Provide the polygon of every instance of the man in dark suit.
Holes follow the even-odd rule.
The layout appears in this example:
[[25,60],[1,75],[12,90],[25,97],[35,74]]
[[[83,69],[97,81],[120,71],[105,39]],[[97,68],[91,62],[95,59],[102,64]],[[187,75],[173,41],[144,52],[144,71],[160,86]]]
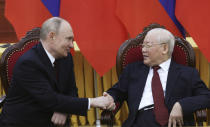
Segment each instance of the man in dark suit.
[[75,82],[72,57],[69,52],[73,45],[74,34],[70,25],[67,21],[61,18],[56,17],[52,17],[44,22],[41,29],[40,36],[40,43],[36,45],[31,49],[25,53],[20,57],[15,65],[13,72],[13,75],[8,93],[5,104],[4,104],[1,116],[1,121],[3,126],[14,127],[18,126],[23,127],[27,126],[43,127],[47,127],[57,125],[64,125],[67,118],[67,114],[86,115],[87,111],[90,107],[94,107],[105,108],[110,105],[113,100],[107,97],[87,98],[78,98],[77,89]]
[[149,31],[145,37],[142,46],[143,62],[138,62],[130,64],[125,68],[119,79],[119,82],[114,85],[114,86],[104,93],[105,96],[111,96],[116,102],[120,102],[127,101],[128,106],[129,110],[129,115],[127,120],[123,123],[122,127],[154,127],[167,126],[171,127],[187,125],[190,126],[195,124],[194,121],[193,112],[199,109],[210,107],[210,100],[209,91],[205,84],[202,82],[196,69],[178,64],[174,62],[171,58],[174,46],[175,40],[173,35],[167,30],[160,28],[156,28]]

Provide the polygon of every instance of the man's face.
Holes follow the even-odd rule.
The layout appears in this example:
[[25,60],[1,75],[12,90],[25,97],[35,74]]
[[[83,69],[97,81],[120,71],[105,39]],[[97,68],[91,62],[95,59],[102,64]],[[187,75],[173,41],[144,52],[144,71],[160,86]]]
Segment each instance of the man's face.
[[163,62],[164,58],[164,52],[163,54],[164,50],[163,44],[164,45],[166,44],[164,43],[158,43],[157,38],[154,34],[149,34],[151,35],[146,35],[142,45],[142,49],[143,59],[144,64],[148,65],[149,66],[153,66],[158,65]]
[[66,57],[67,56],[69,51],[70,51],[70,48],[73,48],[73,43],[74,35],[71,27],[68,23],[64,22],[61,25],[59,32],[55,35],[54,47],[54,51],[56,55],[56,58]]

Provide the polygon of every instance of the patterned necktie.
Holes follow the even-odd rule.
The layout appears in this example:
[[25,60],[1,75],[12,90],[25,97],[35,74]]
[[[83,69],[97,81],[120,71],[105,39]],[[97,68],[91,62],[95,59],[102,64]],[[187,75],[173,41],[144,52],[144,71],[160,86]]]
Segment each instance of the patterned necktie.
[[154,103],[154,112],[156,120],[161,126],[163,126],[167,124],[169,115],[168,114],[168,110],[166,106],[165,107],[164,98],[164,94],[160,79],[159,75],[157,71],[157,70],[161,68],[158,66],[154,66],[153,69],[152,87],[152,91]]

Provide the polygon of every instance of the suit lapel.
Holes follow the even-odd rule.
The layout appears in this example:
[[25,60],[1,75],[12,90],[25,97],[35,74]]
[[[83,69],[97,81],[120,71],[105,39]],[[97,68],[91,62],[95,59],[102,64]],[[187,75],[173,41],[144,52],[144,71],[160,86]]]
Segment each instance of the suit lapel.
[[167,82],[166,86],[166,90],[165,101],[167,102],[170,96],[171,92],[171,91],[174,87],[176,84],[175,83],[180,72],[179,68],[175,62],[171,61],[171,63],[168,74]]
[[139,83],[135,85],[137,85],[135,91],[133,95],[136,96],[137,96],[137,98],[134,105],[135,107],[134,109],[137,111],[139,107],[140,102],[142,97],[143,91],[146,84],[147,77],[149,72],[149,67],[145,65],[144,64],[142,68],[137,68],[139,69],[138,73],[139,72],[137,75],[139,76],[138,82]]
[[41,62],[42,62],[45,67],[45,69],[47,73],[50,78],[50,79],[55,83],[51,84],[54,88],[56,87],[58,89],[57,85],[58,83],[56,79],[56,75],[54,74],[54,70],[52,69],[54,69],[51,62],[44,49],[41,43],[40,43],[36,45],[36,49],[38,54],[39,54]]

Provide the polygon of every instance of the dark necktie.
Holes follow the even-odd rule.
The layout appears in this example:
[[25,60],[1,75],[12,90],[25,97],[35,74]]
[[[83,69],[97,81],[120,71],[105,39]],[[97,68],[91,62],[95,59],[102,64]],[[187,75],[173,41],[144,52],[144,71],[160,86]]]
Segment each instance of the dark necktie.
[[57,82],[58,80],[58,76],[59,72],[58,67],[58,60],[55,60],[53,64],[54,64],[54,68],[53,66],[54,70],[54,73],[55,71]]
[[164,98],[164,94],[160,79],[159,75],[157,71],[157,70],[161,68],[158,66],[154,66],[153,69],[152,87],[152,91],[154,103],[154,112],[156,120],[161,126],[163,126],[167,124],[169,115],[168,114],[168,110],[166,106],[165,107]]

